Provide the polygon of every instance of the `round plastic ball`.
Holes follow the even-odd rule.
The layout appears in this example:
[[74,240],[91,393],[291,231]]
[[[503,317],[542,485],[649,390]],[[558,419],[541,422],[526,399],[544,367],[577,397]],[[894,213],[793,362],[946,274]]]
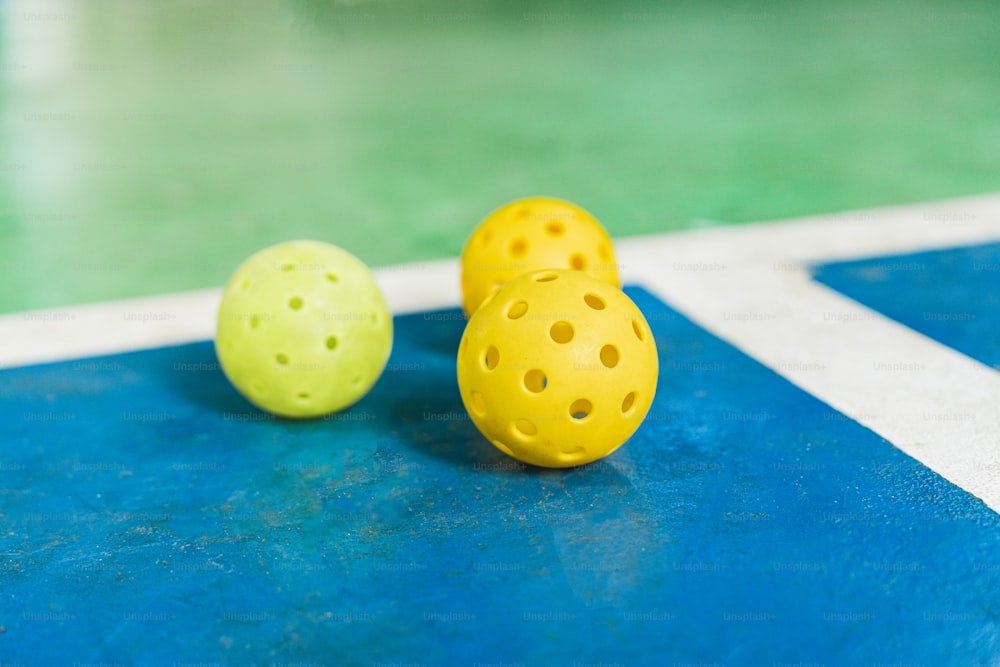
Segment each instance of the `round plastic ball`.
[[564,268],[584,271],[596,278],[616,287],[620,287],[616,260],[611,238],[598,221],[586,211],[570,202],[548,197],[532,197],[511,202],[496,210],[483,220],[467,241],[461,257],[461,279],[464,311],[470,316],[492,291],[510,279],[529,271],[550,268]]
[[648,412],[655,393],[658,376],[658,357],[652,333],[641,311],[621,290],[581,272],[568,270],[545,270],[525,274],[505,283],[484,302],[468,321],[458,352],[458,381],[462,400],[478,430],[500,450],[524,462],[544,467],[566,467],[586,464],[612,453],[634,433]]
[[392,319],[383,296],[365,263],[335,245],[314,241],[293,241],[272,246],[255,254],[238,267],[224,289],[217,325],[216,351],[224,373],[241,394],[263,410],[288,418],[314,418],[344,409],[362,398],[380,377],[392,348]]

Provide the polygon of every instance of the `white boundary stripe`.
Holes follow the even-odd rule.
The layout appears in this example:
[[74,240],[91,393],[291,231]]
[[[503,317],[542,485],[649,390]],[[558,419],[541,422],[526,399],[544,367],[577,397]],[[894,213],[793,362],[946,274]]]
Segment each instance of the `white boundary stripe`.
[[[617,245],[625,281],[644,285],[688,317],[846,415],[867,426],[956,485],[977,496],[1000,513],[1000,416],[994,405],[1000,393],[1000,374],[811,280],[807,264],[1000,241],[1000,194],[978,197],[793,220],[625,239]],[[2,316],[0,320],[0,368],[208,339],[213,336],[219,289]],[[394,312],[401,313],[456,305],[459,301],[458,268],[455,259],[376,270],[376,276]]]
[[[171,345],[214,338],[221,289],[207,289],[151,297],[91,304],[58,309],[23,312],[0,316],[0,368]],[[459,303],[460,295],[457,280],[457,263],[453,260],[402,265],[376,270],[375,275],[392,311],[398,314],[445,307]]]
[[945,478],[983,500],[992,510],[1000,512],[1000,412],[995,408],[1000,391],[1000,373],[887,318],[812,280],[806,263],[892,254],[1000,240],[1000,196],[984,197],[750,227],[684,233],[665,238],[630,239],[622,244],[630,275],[700,325],[766,365],[837,410],[868,427]]

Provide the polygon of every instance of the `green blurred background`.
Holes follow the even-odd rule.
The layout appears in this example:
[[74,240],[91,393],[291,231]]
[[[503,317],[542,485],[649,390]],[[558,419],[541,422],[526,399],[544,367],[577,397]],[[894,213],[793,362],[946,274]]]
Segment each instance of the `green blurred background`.
[[336,242],[373,265],[455,256],[476,223],[500,203],[522,196],[547,193],[572,200],[593,212],[615,237],[1000,191],[1000,2],[978,2],[718,3],[590,2],[339,2],[328,0],[176,0],[142,3],[125,0],[8,0],[0,4],[0,275],[0,311],[12,311],[220,285],[243,258],[267,244],[298,237]]

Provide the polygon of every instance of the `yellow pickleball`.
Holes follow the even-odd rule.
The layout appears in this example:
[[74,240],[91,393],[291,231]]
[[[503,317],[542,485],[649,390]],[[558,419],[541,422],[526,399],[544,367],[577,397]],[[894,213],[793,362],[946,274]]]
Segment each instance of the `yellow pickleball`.
[[359,259],[337,246],[316,241],[291,241],[260,250],[238,267],[225,287],[218,317],[215,347],[223,371],[237,390],[258,407],[277,415],[293,418],[317,417],[347,408],[366,394],[381,375],[392,347],[393,325],[391,314],[369,268]]
[[612,240],[601,224],[589,213],[573,203],[550,197],[531,197],[511,202],[494,211],[482,221],[467,241],[461,256],[461,282],[464,311],[470,316],[492,291],[507,281],[528,271],[550,268],[563,268],[583,271],[615,287],[621,287]]
[[545,467],[568,467],[588,463],[610,454],[628,440],[646,416],[655,394],[658,377],[658,357],[653,335],[640,309],[619,289],[578,270],[545,270],[525,274],[509,281],[492,294],[470,318],[460,344],[457,362],[458,385],[465,406],[478,430],[499,449],[524,462]]

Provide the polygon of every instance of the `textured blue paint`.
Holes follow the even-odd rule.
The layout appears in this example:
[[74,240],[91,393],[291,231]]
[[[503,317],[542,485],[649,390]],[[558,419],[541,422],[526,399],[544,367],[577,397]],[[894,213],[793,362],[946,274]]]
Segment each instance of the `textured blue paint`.
[[161,664],[181,663],[374,665],[378,663],[568,665],[599,662],[624,665],[817,663],[826,665],[919,664],[996,664],[1000,655],[1000,518],[879,438],[690,323],[642,291],[632,290],[656,333],[662,366],[658,398],[646,423],[625,447],[601,463],[566,471],[525,469],[487,444],[464,417],[455,381],[454,355],[463,323],[457,310],[399,317],[391,366],[372,394],[336,420],[298,423],[271,420],[242,402],[216,368],[208,343],[0,372],[0,659],[7,662]]
[[988,365],[1000,369],[1000,243],[827,264],[816,267],[814,276],[817,280],[886,315],[932,338]]

